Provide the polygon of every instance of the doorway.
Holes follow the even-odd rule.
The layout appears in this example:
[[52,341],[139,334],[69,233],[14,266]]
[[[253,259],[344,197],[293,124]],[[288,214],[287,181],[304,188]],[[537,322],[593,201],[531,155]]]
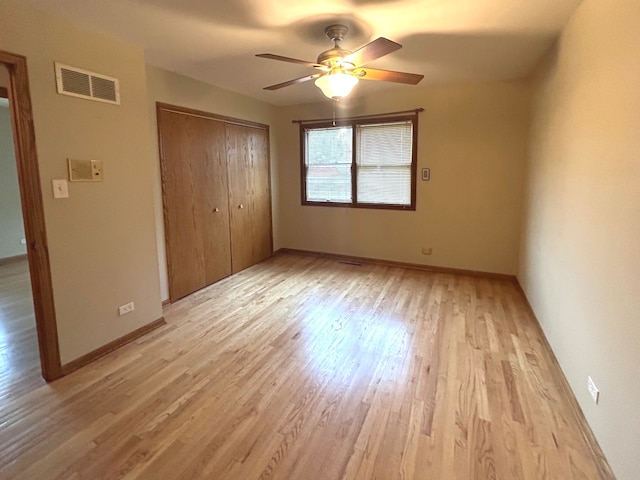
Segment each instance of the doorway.
[[[26,263],[17,264],[11,274],[15,284],[20,285],[20,293],[14,292],[14,301],[22,306],[16,309],[20,315],[32,318],[35,326],[42,378],[48,381],[54,380],[62,375],[60,360],[47,241],[46,237],[43,206],[32,113],[26,57],[0,50],[0,92],[7,100],[7,108],[10,115],[18,185],[23,222],[26,253]],[[33,343],[33,329],[29,335],[28,328],[22,330],[18,327],[26,346],[30,336]],[[29,291],[30,284],[32,310],[28,310],[29,298],[23,298]],[[14,340],[21,337],[14,335]]]
[[8,394],[16,395],[41,383],[37,337],[25,239],[16,160],[7,88],[3,86],[8,84],[8,71],[3,64],[0,68],[0,380],[0,398],[7,398]]

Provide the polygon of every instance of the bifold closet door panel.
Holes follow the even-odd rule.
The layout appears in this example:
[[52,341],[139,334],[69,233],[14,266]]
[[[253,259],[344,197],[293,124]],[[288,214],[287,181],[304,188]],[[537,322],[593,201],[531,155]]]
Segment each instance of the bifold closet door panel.
[[232,124],[228,124],[227,128],[229,201],[230,207],[230,224],[233,273],[237,272],[268,258],[272,253],[270,184],[268,131],[264,129]]
[[251,213],[252,217],[251,230],[251,235],[253,239],[253,263],[257,263],[270,257],[273,253],[272,238],[272,226],[270,165],[269,160],[269,139],[267,130],[251,129],[248,139],[249,143],[249,154],[251,167],[247,172],[249,179],[248,183],[251,187],[252,199],[252,206]]
[[231,260],[228,198],[225,123],[187,114],[159,109],[158,122],[160,140],[165,229],[170,300],[174,301],[231,274]]

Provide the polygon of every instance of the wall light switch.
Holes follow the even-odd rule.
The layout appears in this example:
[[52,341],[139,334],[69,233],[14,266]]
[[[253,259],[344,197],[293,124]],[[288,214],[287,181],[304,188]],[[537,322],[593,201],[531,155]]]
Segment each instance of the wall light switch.
[[54,198],[58,199],[63,198],[69,198],[68,184],[66,179],[52,179],[53,194]]
[[589,375],[588,377],[588,382],[587,387],[590,394],[595,403],[598,404],[599,400],[599,394],[600,392],[598,388],[593,380]]
[[91,163],[92,181],[102,181],[103,179],[103,162],[98,160],[92,160]]

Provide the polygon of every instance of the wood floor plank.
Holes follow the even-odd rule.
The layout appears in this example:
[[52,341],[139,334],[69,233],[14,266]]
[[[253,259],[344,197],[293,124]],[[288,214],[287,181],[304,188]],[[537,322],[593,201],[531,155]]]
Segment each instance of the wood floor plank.
[[241,272],[164,308],[168,324],[49,385],[38,379],[37,357],[18,350],[36,339],[29,310],[28,280],[23,266],[0,267],[0,320],[6,333],[1,346],[4,361],[0,379],[0,479],[159,479],[288,480],[567,479],[610,479],[582,435],[582,422],[566,395],[559,369],[516,283],[506,280],[413,270],[394,266],[347,264],[333,259],[286,252]]

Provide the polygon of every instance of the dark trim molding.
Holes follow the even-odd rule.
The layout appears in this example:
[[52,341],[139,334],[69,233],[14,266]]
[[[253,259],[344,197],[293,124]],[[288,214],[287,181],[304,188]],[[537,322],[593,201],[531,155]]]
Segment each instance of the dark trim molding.
[[417,114],[425,111],[424,107],[419,107],[411,110],[397,111],[378,114],[363,115],[357,116],[346,117],[332,118],[310,119],[304,120],[292,120],[292,123],[302,124],[311,123],[317,123],[339,121],[351,121],[363,119],[370,119],[380,117],[385,117],[398,116],[410,114]]
[[225,116],[203,111],[197,110],[190,108],[173,105],[160,102],[156,102],[156,111],[162,110],[164,111],[189,115],[232,124],[249,127],[268,130],[269,126],[264,124]]
[[502,280],[517,282],[515,275],[461,269],[401,262],[394,261],[344,255],[285,248],[281,248],[273,254],[284,253],[282,254],[291,253],[329,258],[339,261],[343,261],[355,263],[362,263],[407,268],[438,273],[454,274]]
[[[341,118],[334,121],[329,120],[316,123],[300,121],[299,133],[300,151],[300,158],[299,163],[300,167],[301,205],[306,206],[370,209],[383,210],[416,211],[417,205],[416,187],[417,183],[418,141],[419,132],[418,123],[418,109],[411,115],[400,115],[385,116],[379,115],[355,117],[348,119]],[[409,205],[373,203],[366,203],[358,201],[357,182],[357,126],[378,123],[391,123],[400,121],[412,122],[412,130],[411,189],[411,200]],[[352,198],[350,202],[318,201],[307,200],[306,191],[307,187],[306,142],[306,134],[308,130],[329,128],[338,126],[350,126],[352,130],[351,187]]]
[[5,65],[9,73],[9,82],[8,95],[10,107],[20,193],[30,273],[42,374],[45,380],[50,381],[62,376],[56,319],[43,205],[31,101],[27,68],[27,61],[25,57],[0,50],[0,63]]
[[551,353],[552,360],[555,366],[550,372],[560,383],[569,402],[573,414],[577,422],[580,432],[589,448],[597,466],[601,479],[615,479],[615,476],[595,436],[592,431],[569,383],[546,336],[536,315],[518,279],[516,277],[516,284],[522,296],[524,302],[531,315],[544,343],[544,347]]
[[166,324],[164,317],[160,318],[129,333],[113,341],[66,364],[61,367],[62,375],[66,375],[115,350],[143,336],[153,330]]

